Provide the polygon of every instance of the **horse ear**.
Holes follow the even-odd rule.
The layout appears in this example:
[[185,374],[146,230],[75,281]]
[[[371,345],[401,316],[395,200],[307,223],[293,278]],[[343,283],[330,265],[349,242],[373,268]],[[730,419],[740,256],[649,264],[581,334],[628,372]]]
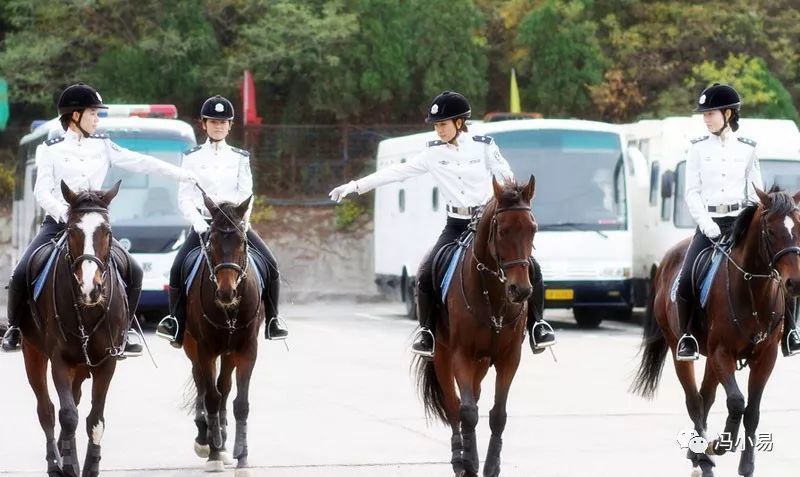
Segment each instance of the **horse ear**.
[[71,206],[75,203],[77,199],[77,195],[70,189],[62,178],[60,186],[62,194],[67,203]]
[[799,191],[794,194],[793,199],[796,204],[800,204],[800,191]]
[[533,174],[532,174],[529,181],[523,189],[522,192],[523,199],[527,202],[530,203],[535,195],[535,178]]
[[500,185],[497,181],[495,176],[493,174],[492,179],[492,183],[493,187],[494,197],[498,200],[502,197],[503,189],[504,191],[503,186]]
[[201,190],[202,198],[203,196],[204,203],[209,212],[213,214],[218,208],[214,202],[214,201],[209,198],[204,191]]
[[248,198],[237,206],[236,211],[238,216],[244,218],[247,211],[253,198],[253,195],[250,195]]
[[769,200],[770,202],[769,196],[768,194],[753,184],[754,189],[762,205],[766,206],[769,205]]
[[103,193],[102,200],[107,206],[110,205],[111,201],[115,198],[119,191],[122,180],[118,180],[111,188]]

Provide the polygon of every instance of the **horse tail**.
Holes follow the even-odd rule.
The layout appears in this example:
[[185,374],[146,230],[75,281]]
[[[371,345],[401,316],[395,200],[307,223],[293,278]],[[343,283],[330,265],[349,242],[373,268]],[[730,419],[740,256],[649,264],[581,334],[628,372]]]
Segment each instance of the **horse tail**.
[[444,423],[448,422],[445,406],[444,394],[441,385],[438,381],[433,360],[415,356],[412,362],[412,366],[415,371],[417,388],[424,405],[426,417],[428,419],[439,420]]
[[196,408],[196,404],[198,396],[198,392],[193,376],[190,374],[184,385],[183,396],[183,401],[181,408],[189,414],[194,414]]
[[641,356],[641,361],[630,391],[643,397],[649,399],[653,398],[659,383],[668,349],[665,337],[655,317],[655,296],[657,281],[655,276],[651,280],[652,285],[647,303],[643,326],[643,338],[640,350]]

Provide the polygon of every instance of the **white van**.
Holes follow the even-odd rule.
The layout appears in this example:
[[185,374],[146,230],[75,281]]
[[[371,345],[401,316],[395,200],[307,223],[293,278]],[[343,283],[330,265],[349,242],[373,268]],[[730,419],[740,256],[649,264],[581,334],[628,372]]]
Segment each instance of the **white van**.
[[[579,326],[596,326],[609,315],[628,316],[633,306],[644,303],[645,276],[634,277],[634,264],[637,260],[633,234],[638,213],[635,204],[642,201],[646,193],[646,165],[637,148],[628,148],[622,127],[604,123],[578,120],[531,119],[472,124],[469,135],[488,135],[494,138],[519,181],[527,181],[531,174],[536,175],[536,195],[532,207],[540,229],[535,237],[535,254],[542,267],[546,290],[546,306],[552,308],[572,308]],[[430,176],[425,175],[379,188],[376,192],[374,248],[376,282],[382,290],[398,290],[411,315],[414,307],[413,280],[420,262],[442,229],[446,220],[445,206]],[[384,140],[378,146],[377,169],[408,160],[424,148],[427,141],[437,139],[432,132]]]
[[[709,134],[699,114],[691,117],[671,117],[659,120],[645,120],[624,126],[628,136],[629,144],[640,149],[644,155],[648,164],[649,188],[646,201],[643,208],[647,210],[642,229],[637,232],[637,240],[644,244],[644,261],[639,265],[653,271],[668,249],[693,233],[696,225],[689,213],[684,198],[686,158],[691,139]],[[762,119],[742,119],[737,135],[755,140],[765,187],[769,188],[774,184],[791,191],[800,191],[800,131],[792,120]],[[646,270],[638,270],[639,275]]]

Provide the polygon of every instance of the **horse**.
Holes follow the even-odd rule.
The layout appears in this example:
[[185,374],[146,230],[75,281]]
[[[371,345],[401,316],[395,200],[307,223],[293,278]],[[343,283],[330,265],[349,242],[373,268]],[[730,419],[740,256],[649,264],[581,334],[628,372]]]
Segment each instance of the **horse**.
[[437,419],[451,427],[451,464],[456,477],[477,477],[479,465],[476,437],[476,430],[481,383],[491,365],[496,369],[495,402],[490,412],[489,425],[492,433],[484,468],[484,476],[495,477],[500,474],[500,457],[503,432],[507,421],[506,403],[510,387],[519,365],[527,315],[527,300],[532,292],[529,271],[534,235],[537,228],[531,209],[536,180],[531,176],[530,181],[522,186],[508,181],[502,185],[493,178],[493,197],[486,205],[475,227],[475,238],[465,249],[450,282],[445,305],[441,310],[434,330],[436,351],[432,360],[416,357],[414,363],[419,391],[428,417]]
[[[183,347],[192,364],[192,375],[197,394],[195,400],[195,423],[198,431],[194,444],[195,451],[199,457],[207,458],[206,472],[223,471],[225,463],[232,463],[225,447],[227,436],[227,402],[232,384],[232,373],[236,370],[237,394],[233,406],[236,428],[233,458],[238,460],[237,471],[248,467],[247,422],[249,411],[249,386],[257,355],[259,329],[265,318],[258,274],[251,269],[244,217],[253,196],[238,205],[226,202],[217,205],[203,192],[205,204],[212,216],[208,237],[201,237],[201,260],[196,279],[191,285],[187,295],[186,330]],[[222,363],[217,376],[217,358]]]
[[[22,349],[28,380],[37,400],[37,411],[40,424],[46,436],[47,476],[77,477],[80,473],[75,434],[79,418],[77,406],[81,398],[81,385],[87,378],[92,377],[92,406],[85,425],[89,440],[82,477],[98,477],[101,454],[100,442],[105,429],[104,410],[107,394],[115,371],[117,360],[124,350],[130,316],[124,285],[121,278],[125,273],[127,262],[123,252],[112,251],[112,233],[109,221],[109,205],[118,192],[120,181],[107,191],[86,191],[75,193],[62,181],[61,191],[69,206],[64,242],[52,263],[53,270],[46,279],[39,299],[29,299],[29,315],[20,321],[23,336]],[[52,369],[52,377],[60,403],[59,418],[61,431],[57,444],[54,438],[55,410],[48,391],[47,374],[48,361]],[[33,273],[33,257],[28,265],[28,278]]]
[[[785,313],[793,313],[788,304],[800,293],[800,229],[799,192],[793,196],[774,187],[768,192],[756,189],[760,203],[748,206],[741,212],[732,229],[733,247],[729,253],[719,249],[725,256],[716,273],[705,310],[695,309],[694,319],[705,326],[694,326],[701,354],[707,356],[701,387],[697,390],[693,363],[674,360],[675,370],[685,393],[687,410],[698,436],[705,440],[709,410],[714,402],[717,388],[721,383],[726,393],[728,414],[723,434],[730,439],[716,439],[710,442],[704,452],[696,453],[689,449],[686,456],[693,464],[692,476],[713,477],[713,455],[722,455],[734,449],[743,417],[746,440],[738,468],[739,475],[752,476],[754,472],[754,451],[762,395],[775,363]],[[671,290],[689,244],[688,238],[668,251],[654,275],[653,289],[646,311],[641,361],[631,390],[647,398],[652,398],[657,389],[668,348],[675,354],[680,332],[676,307],[670,298]],[[747,403],[736,382],[737,359],[740,367],[750,366]]]

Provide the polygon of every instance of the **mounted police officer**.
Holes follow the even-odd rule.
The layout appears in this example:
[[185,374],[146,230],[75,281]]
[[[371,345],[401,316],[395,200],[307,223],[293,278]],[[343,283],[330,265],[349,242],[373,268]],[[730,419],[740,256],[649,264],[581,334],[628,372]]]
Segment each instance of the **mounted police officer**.
[[[690,213],[698,225],[688,249],[681,269],[677,293],[677,309],[679,317],[681,334],[676,351],[676,359],[680,361],[691,361],[699,358],[699,349],[697,341],[688,329],[690,316],[694,307],[692,280],[693,265],[699,253],[723,235],[728,234],[736,218],[747,205],[759,201],[754,186],[764,188],[754,141],[737,135],[741,99],[735,89],[729,85],[716,83],[701,93],[694,111],[703,113],[703,120],[710,134],[691,140],[686,169],[685,199]],[[785,355],[789,356],[800,352],[800,337],[790,316],[787,312],[782,349]]]
[[[430,106],[426,122],[432,125],[440,140],[428,141],[426,148],[416,156],[407,161],[381,170],[362,178],[337,187],[330,192],[331,199],[338,201],[352,193],[363,194],[377,187],[429,172],[447,201],[447,223],[438,240],[421,265],[417,274],[417,297],[418,315],[421,327],[412,346],[413,352],[424,357],[433,357],[434,337],[431,330],[434,325],[436,302],[432,272],[432,263],[438,251],[446,245],[458,239],[467,229],[473,215],[492,195],[492,176],[513,180],[513,174],[507,162],[492,138],[487,136],[467,136],[468,129],[465,122],[471,115],[471,106],[464,96],[456,92],[444,91],[434,99]],[[543,287],[539,265],[533,260],[533,266],[529,268],[534,289],[529,307],[528,326],[531,346],[535,353],[541,352],[547,347],[555,344],[555,335],[551,326],[543,320]]]
[[[218,95],[207,99],[201,107],[202,126],[208,137],[205,143],[185,152],[182,167],[196,174],[199,185],[215,203],[226,202],[241,203],[253,194],[253,183],[250,164],[250,155],[247,151],[228,145],[225,140],[229,133],[235,116],[232,102]],[[201,192],[192,184],[181,184],[179,191],[179,206],[184,216],[192,225],[192,229],[178,253],[171,268],[169,297],[171,313],[158,324],[157,334],[169,340],[178,349],[182,345],[185,320],[184,291],[181,287],[181,269],[186,256],[193,249],[200,246],[200,236],[209,229],[210,214],[205,205]],[[263,296],[268,322],[265,332],[266,338],[272,340],[285,339],[288,335],[288,330],[278,313],[278,303],[280,288],[280,278],[276,260],[270,249],[250,226],[249,221],[252,205],[252,200],[245,216],[248,242],[267,263],[269,279]]]
[[[68,205],[64,199],[59,185],[62,180],[74,191],[85,190],[100,190],[111,165],[135,172],[164,175],[185,182],[197,181],[193,174],[151,156],[130,151],[115,144],[104,134],[93,134],[98,125],[98,110],[106,108],[99,93],[89,85],[79,83],[66,87],[57,102],[61,125],[65,130],[63,136],[47,140],[36,148],[37,178],[34,189],[34,197],[47,214],[38,233],[23,253],[12,274],[8,288],[8,318],[10,326],[3,338],[2,347],[4,351],[18,350],[20,343],[19,320],[28,304],[29,290],[26,281],[27,265],[32,252],[64,231],[67,219]],[[141,266],[125,251],[130,265],[129,275],[125,277],[129,308],[133,317],[137,307],[141,290],[142,274]],[[126,356],[141,355],[142,345],[128,340],[125,351]],[[114,240],[113,246],[121,250],[125,250]]]

